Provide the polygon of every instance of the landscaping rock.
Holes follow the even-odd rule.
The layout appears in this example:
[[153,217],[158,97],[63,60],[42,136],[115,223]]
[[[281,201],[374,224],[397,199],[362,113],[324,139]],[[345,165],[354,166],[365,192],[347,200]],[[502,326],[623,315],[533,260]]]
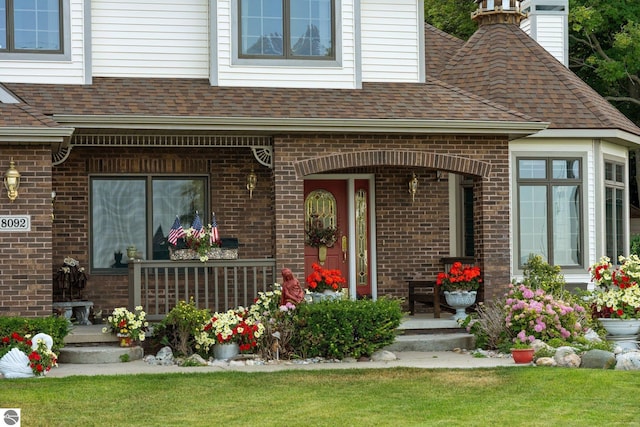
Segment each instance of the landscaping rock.
[[198,354],[193,354],[184,360],[182,364],[184,365],[191,366],[195,365],[202,366],[207,366],[208,362]]
[[397,356],[393,353],[389,351],[385,350],[380,350],[373,353],[370,360],[375,362],[378,361],[392,361],[397,360]]
[[557,366],[561,367],[576,368],[580,366],[581,362],[580,357],[576,354],[574,348],[567,346],[557,348],[554,358]]
[[536,353],[541,350],[548,351],[549,351],[553,348],[544,342],[538,339],[536,339],[531,345],[531,346],[534,350]]
[[616,356],[617,362],[615,370],[640,370],[640,352],[636,351],[630,351],[628,352],[622,353]]
[[556,360],[555,362],[554,358],[548,357],[541,357],[536,360],[535,364],[538,366],[549,366],[553,367],[557,365]]
[[602,342],[602,340],[598,334],[592,329],[589,329],[585,334],[584,336],[588,341],[593,342]]
[[616,365],[616,358],[614,353],[604,350],[594,349],[588,351],[582,355],[582,361],[580,367],[590,369],[613,369]]

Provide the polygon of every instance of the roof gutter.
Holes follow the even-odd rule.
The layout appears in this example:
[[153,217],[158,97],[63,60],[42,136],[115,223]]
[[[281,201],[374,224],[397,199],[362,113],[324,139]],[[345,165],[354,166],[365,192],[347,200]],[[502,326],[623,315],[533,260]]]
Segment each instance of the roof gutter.
[[155,130],[189,130],[193,131],[285,133],[295,132],[312,133],[323,132],[356,133],[397,133],[440,134],[444,133],[469,134],[508,134],[511,139],[533,134],[545,129],[549,126],[549,122],[446,120],[375,119],[330,119],[306,118],[206,117],[113,115],[68,115],[60,114],[52,117],[58,123],[77,128],[140,129]]
[[69,139],[76,129],[70,127],[0,127],[0,143],[8,143],[31,144],[35,145],[42,144],[57,144]]
[[557,138],[570,139],[581,138],[593,139],[595,138],[609,141],[635,149],[640,143],[640,136],[620,129],[545,129],[534,135],[529,135],[530,138]]

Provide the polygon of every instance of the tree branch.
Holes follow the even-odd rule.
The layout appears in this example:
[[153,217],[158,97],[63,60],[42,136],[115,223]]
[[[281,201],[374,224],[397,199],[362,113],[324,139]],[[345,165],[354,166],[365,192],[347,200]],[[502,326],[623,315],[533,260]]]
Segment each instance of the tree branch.
[[632,98],[633,97],[617,96],[606,96],[605,99],[611,101],[630,102],[636,105],[640,105],[640,99]]

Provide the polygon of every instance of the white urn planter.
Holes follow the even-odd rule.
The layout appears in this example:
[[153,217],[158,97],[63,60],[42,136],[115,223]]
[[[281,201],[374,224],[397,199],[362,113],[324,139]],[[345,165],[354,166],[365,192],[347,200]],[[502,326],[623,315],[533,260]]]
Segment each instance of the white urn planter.
[[444,291],[444,293],[447,304],[456,310],[456,313],[452,316],[452,320],[462,320],[466,318],[466,308],[474,304],[476,300],[477,291]]
[[599,321],[608,333],[606,338],[614,343],[624,349],[637,349],[638,334],[640,334],[640,319],[630,319],[608,318],[600,318]]

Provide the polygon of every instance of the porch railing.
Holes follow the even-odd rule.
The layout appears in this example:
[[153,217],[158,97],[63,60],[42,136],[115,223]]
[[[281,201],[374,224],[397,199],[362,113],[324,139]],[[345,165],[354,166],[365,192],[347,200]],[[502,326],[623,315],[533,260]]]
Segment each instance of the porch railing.
[[162,320],[180,300],[188,301],[192,298],[198,308],[204,308],[213,311],[224,311],[241,305],[247,307],[251,305],[259,292],[271,290],[273,284],[277,281],[276,272],[276,263],[274,259],[245,259],[241,260],[211,260],[206,262],[194,261],[146,260],[131,262],[129,268],[129,307],[143,306],[149,320]]

